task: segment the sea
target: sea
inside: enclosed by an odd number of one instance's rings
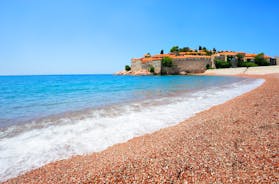
[[[124,142],[134,137],[153,132],[166,127],[172,126],[194,115],[215,105],[221,104],[233,98],[260,86],[264,81],[263,79],[251,79],[239,77],[203,76],[132,76],[98,75],[37,75],[32,76],[0,76],[0,181],[3,181],[44,165],[51,162],[68,158],[75,155],[82,155],[101,151],[114,144]]]

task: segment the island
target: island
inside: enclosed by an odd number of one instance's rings
[[[218,51],[214,48],[209,50],[205,47],[199,46],[199,49],[192,49],[188,47],[179,48],[178,46],[175,46],[170,49],[170,52],[165,54],[163,50],[161,50],[160,54],[151,55],[150,53],[145,54],[142,58],[131,58],[131,65],[126,65],[125,70],[115,73],[121,75],[184,75],[196,73],[204,73],[207,69],[224,68],[251,67],[262,66],[266,66],[279,64],[279,58],[266,55],[263,53],[256,54],[243,52],[231,51],[224,51],[222,50]]]

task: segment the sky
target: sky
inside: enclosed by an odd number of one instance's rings
[[[27,75],[62,74],[109,74],[124,69],[125,65],[130,64],[130,59],[140,57],[149,52],[153,54],[159,53],[162,48],[166,53],[174,46],[197,48],[201,44],[209,49],[242,51],[253,53],[263,52],[269,56],[279,56],[279,0],[273,0],[151,0],[0,0],[0,75]]]

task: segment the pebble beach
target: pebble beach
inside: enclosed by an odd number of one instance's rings
[[[78,156],[48,164],[40,168],[30,171],[25,174],[9,180],[3,183],[125,183],[278,183],[279,178],[279,73],[259,76],[267,81],[258,88],[225,103],[211,108],[198,114],[191,118],[184,121],[177,125],[159,130],[153,133],[134,138],[125,143],[117,144],[101,152],[87,155]]]

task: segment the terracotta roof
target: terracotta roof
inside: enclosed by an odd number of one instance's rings
[[[245,54],[245,57],[254,57],[258,54]]]
[[[245,54],[245,58],[253,58],[257,56],[257,54]],[[264,58],[272,58],[270,56],[264,55]]]
[[[148,62],[152,61],[161,60],[161,58],[155,57],[157,58],[151,57],[149,58],[142,58],[141,61],[144,62]]]
[[[234,56],[238,54],[240,52],[221,52],[217,54],[224,55],[233,55]]]
[[[208,54],[204,51],[194,52],[196,51],[191,51],[189,52],[179,52],[179,55],[202,55],[200,54],[205,55]]]
[[[157,57],[162,58],[163,57],[170,56],[170,54],[158,54],[151,56],[153,57]]]
[[[207,56],[197,55],[186,55],[182,56],[175,56],[170,58],[175,58],[173,59],[177,58],[181,59],[186,58],[211,58],[211,56]]]
[[[211,56],[203,55],[199,55],[207,52],[201,51],[203,52],[180,52],[178,56],[175,55],[171,53],[165,54],[157,54],[150,57],[137,58],[133,58],[130,60],[135,61],[148,62],[153,61],[160,60],[164,57],[169,57],[175,59],[192,58],[211,58]],[[214,56],[223,55],[231,55],[235,56],[238,54],[245,54],[245,58],[252,59],[258,54],[251,54],[247,53],[247,54],[243,52],[236,52],[226,51],[220,53],[214,54]],[[264,58],[272,58],[270,57],[265,55]]]

